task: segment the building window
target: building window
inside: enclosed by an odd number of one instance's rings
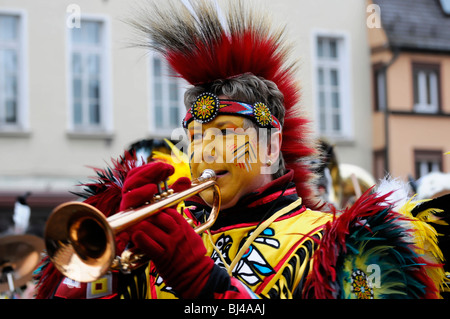
[[[151,87],[151,122],[152,124],[150,129],[153,134],[169,136],[175,128],[181,127],[182,119],[186,112],[183,101],[184,91],[181,79],[175,75],[175,73],[161,56],[155,53],[151,57],[150,61]]]
[[[20,15],[6,14],[0,13],[0,129],[15,129],[23,127],[23,113],[25,108],[23,99],[24,93],[24,80],[22,72],[23,68],[23,61],[22,57],[23,53],[22,42],[22,27]]]
[[[316,108],[318,127],[320,133],[325,136],[330,137],[350,137],[350,122],[351,116],[349,98],[350,100],[349,87],[350,83],[349,78],[348,56],[346,47],[347,43],[345,37],[332,37],[319,35],[315,37],[315,54],[316,90]]]
[[[386,90],[386,69],[382,67],[374,67],[374,90],[375,106],[375,110],[378,111],[384,111],[386,108],[387,99]]]
[[[70,61],[71,81],[70,85],[71,95],[71,112],[72,126],[74,131],[97,131],[106,129],[106,122],[108,107],[106,100],[107,91],[106,58],[106,54],[105,23],[102,21],[90,20],[82,20],[79,28],[75,27],[71,29],[70,36],[71,47],[70,54]]]
[[[440,74],[438,65],[414,64],[413,67],[414,101],[414,111],[421,113],[437,113],[439,110],[439,87],[440,85],[439,80]]]
[[[441,172],[443,169],[442,164],[443,166],[443,160],[442,151],[433,151],[415,150],[414,152],[415,170],[416,180],[423,176],[429,173],[434,172]]]

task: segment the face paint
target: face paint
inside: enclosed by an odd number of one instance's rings
[[[235,145],[233,153],[234,158],[233,156],[232,160],[237,163],[235,164],[241,168],[245,168],[248,172],[252,167],[251,163],[255,162],[256,158],[257,160],[254,149],[253,144],[249,142],[245,142],[245,144],[239,146]]]
[[[213,169],[216,173],[218,186],[220,187],[222,198],[222,208],[229,208],[236,204],[239,199],[243,196],[271,181],[271,176],[267,174],[261,174],[261,167],[265,166],[258,151],[258,140],[255,129],[253,134],[250,129],[244,130],[244,118],[239,116],[225,115],[221,115],[216,117],[212,122],[201,124],[193,120],[188,126],[190,141],[188,153],[191,160],[190,164],[193,179],[199,177],[204,169]],[[212,190],[206,190],[199,195],[209,204],[212,202]]]

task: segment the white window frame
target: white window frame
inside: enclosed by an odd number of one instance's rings
[[[316,132],[320,135],[328,138],[333,141],[351,141],[354,139],[353,126],[353,104],[351,90],[352,85],[351,50],[351,46],[350,35],[346,32],[342,31],[322,30],[313,29],[311,33],[311,41],[312,81],[312,86],[313,92],[312,99],[314,108]],[[331,114],[328,114],[328,125],[324,131],[320,127],[320,114],[318,93],[319,95],[318,72],[319,67],[338,69],[340,116],[340,130],[336,131],[332,129],[332,124]],[[329,38],[337,40],[339,54],[337,61],[323,60],[318,57],[318,46],[317,44],[318,38]]]
[[[417,176],[415,177],[418,179],[430,173],[435,172],[441,172],[444,164],[442,156],[443,152],[439,150],[414,150],[414,166],[415,172]]]
[[[159,54],[155,52],[150,52],[148,60],[149,95],[149,134],[152,136],[162,138],[170,138],[174,132],[174,130],[182,127],[182,121],[186,114],[186,108],[184,104],[184,94],[188,85],[188,84],[184,79],[180,78],[170,77],[166,69],[168,66],[167,61]],[[159,58],[162,63],[163,76],[162,77],[162,84],[163,96],[168,97],[168,86],[169,80],[176,81],[178,85],[178,111],[179,123],[176,125],[171,127],[169,122],[170,112],[168,105],[163,105],[163,118],[166,120],[163,128],[157,128],[156,121],[156,107],[154,101],[154,85],[155,81],[154,76],[154,63],[153,65],[154,58]]]
[[[0,123],[0,133],[28,133],[30,129],[29,118],[29,103],[28,80],[28,45],[27,47],[28,39],[28,18],[26,10],[16,9],[10,9],[0,8],[0,15],[7,15],[19,17],[19,39],[15,47],[18,53],[18,76],[17,99],[18,97],[17,106],[17,122],[13,124],[4,123]]]
[[[72,28],[67,25],[65,19],[66,35],[66,69],[67,79],[66,83],[67,87],[67,107],[68,111],[67,122],[68,132],[73,134],[88,135],[95,135],[112,134],[113,128],[112,82],[111,81],[112,74],[111,69],[111,27],[110,18],[104,15],[88,14],[81,14],[80,20],[82,28],[84,21],[98,22],[102,24],[101,35],[102,44],[101,47],[101,70],[100,79],[101,83],[100,90],[101,94],[100,99],[100,124],[91,126],[75,126],[73,104],[73,89],[72,82],[73,78],[72,65],[72,55],[73,51],[72,34]]]
[[[414,77],[418,76],[417,83],[417,87],[418,90],[417,95],[419,100],[417,104],[414,100],[414,111],[420,113],[439,113],[439,71],[432,69],[427,69],[418,67],[413,74]],[[430,92],[427,92],[427,77],[429,77],[430,85]],[[429,93],[431,102],[432,103],[427,103],[427,97]],[[414,86],[413,90],[416,90],[416,87]],[[415,78],[412,80],[415,81]]]

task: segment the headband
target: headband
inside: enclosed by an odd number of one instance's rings
[[[221,100],[215,95],[211,93],[203,93],[196,98],[196,99],[187,113],[183,121],[183,127],[186,128],[191,121],[194,120],[200,123],[207,123],[215,119],[219,114],[226,115],[236,115],[245,117],[250,119],[260,127],[265,128],[275,128],[281,131],[281,126],[279,121],[276,117],[272,115],[268,107],[263,102],[258,102],[252,105],[242,102],[231,100]]]

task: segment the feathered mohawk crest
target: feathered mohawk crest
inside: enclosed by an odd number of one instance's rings
[[[286,166],[294,170],[294,178],[299,194],[307,205],[314,207],[317,203],[313,195],[313,188],[309,185],[313,174],[306,161],[316,152],[309,138],[308,120],[300,115],[298,103],[300,96],[299,88],[295,79],[295,63],[288,62],[289,47],[284,38],[284,28],[273,29],[268,17],[252,10],[251,1],[230,1],[227,11],[222,15],[214,0],[184,1],[153,1],[149,10],[139,10],[140,14],[130,23],[140,31],[144,33],[145,39],[141,45],[161,53],[176,72],[189,83],[195,86],[209,83],[219,79],[225,79],[249,73],[274,82],[284,96],[285,116],[283,128],[283,138],[282,151]]]

